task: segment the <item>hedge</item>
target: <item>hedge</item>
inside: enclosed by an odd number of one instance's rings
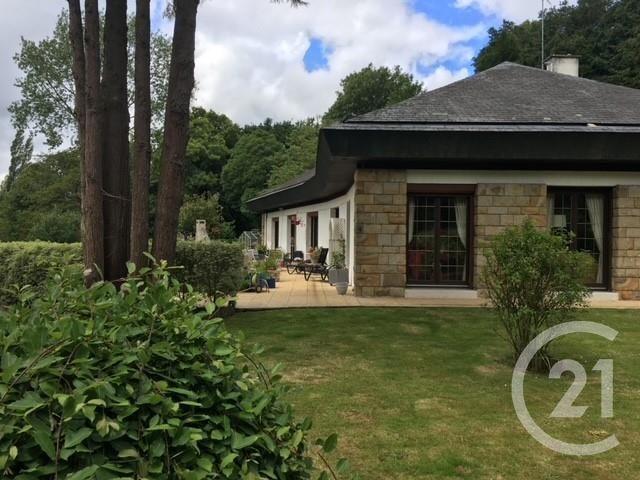
[[[79,276],[81,272],[81,264],[82,258],[81,245],[77,243],[73,244],[63,244],[35,241],[37,242],[10,242],[6,243],[0,242],[0,304],[11,303],[15,297],[11,292],[15,290],[14,286],[20,286],[31,285],[38,288],[44,284],[49,274],[50,270],[54,269],[58,270],[66,266],[73,266],[77,264]]]
[[[214,297],[236,294],[240,288],[243,276],[243,248],[238,244],[219,241],[197,242],[180,241],[177,246],[176,264],[185,267],[176,271],[175,275],[183,281],[192,285],[194,289]],[[63,267],[77,265],[79,275],[81,274],[82,253],[80,244],[61,244],[46,242],[14,242],[4,243],[0,242],[0,304],[12,303],[16,296],[11,293],[15,286],[31,285],[38,288],[43,285],[51,270],[59,270]]]
[[[195,290],[205,293],[212,297],[217,297],[227,295],[235,295],[240,289],[243,277],[243,268],[244,258],[242,246],[238,243],[231,243],[220,241],[198,242],[182,241],[177,244],[176,259],[176,264],[185,267],[176,272],[175,276],[192,285]]]

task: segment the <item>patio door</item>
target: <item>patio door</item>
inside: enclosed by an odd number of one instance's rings
[[[408,285],[438,285],[463,286],[469,284],[470,262],[470,197],[463,195],[450,196],[413,194],[409,196],[408,214],[407,281]]]

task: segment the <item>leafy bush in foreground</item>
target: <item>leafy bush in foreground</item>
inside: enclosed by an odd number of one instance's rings
[[[8,291],[13,286],[31,285],[37,287],[42,287],[51,269],[59,269],[63,266],[77,263],[77,272],[80,279],[82,271],[82,253],[80,244],[64,244],[45,242],[0,242],[0,305],[14,302],[16,297]]]
[[[213,307],[198,311],[194,294],[180,295],[186,287],[170,277],[165,268],[141,270],[138,278],[130,277],[118,292],[112,284],[99,283],[90,289],[75,288],[75,280],[59,274],[40,296],[28,289],[22,290],[19,303],[10,310],[0,311],[1,372],[0,377],[0,478],[27,480],[42,478],[74,480],[93,479],[307,479],[312,475],[307,438],[310,421],[296,422],[290,406],[280,399],[284,387],[274,385],[264,369],[249,367],[255,360],[242,352],[238,339],[227,331],[220,319],[212,318]],[[331,437],[326,445],[333,447],[336,439]]]
[[[593,267],[593,259],[589,254],[570,250],[565,237],[537,229],[530,220],[521,226],[508,229],[496,236],[487,252],[487,263],[482,272],[482,278],[493,307],[496,311],[511,344],[514,363],[518,359],[525,347],[540,333],[552,325],[569,320],[572,313],[578,308],[584,306],[590,289],[584,283]],[[548,343],[533,360],[532,367],[540,369],[548,365]]]

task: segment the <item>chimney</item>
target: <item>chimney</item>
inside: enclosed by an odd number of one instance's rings
[[[544,61],[545,70],[557,73],[579,77],[579,56],[571,55],[552,55]]]

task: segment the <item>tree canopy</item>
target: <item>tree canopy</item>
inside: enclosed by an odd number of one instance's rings
[[[640,50],[640,2],[633,0],[580,0],[573,6],[564,1],[560,6],[547,10],[545,17],[545,56],[552,54],[572,54],[580,56],[581,76],[587,78],[636,88],[640,88],[640,62],[637,57]],[[489,29],[489,43],[482,49],[474,60],[475,71],[483,71],[505,61],[510,61],[539,68],[541,64],[541,21],[526,21],[519,25],[505,21],[499,29]]]
[[[415,81],[412,75],[402,71],[398,65],[392,69],[385,67],[375,67],[370,63],[367,67],[348,75],[341,81],[336,100],[323,117],[323,123],[328,124],[342,121],[349,117],[362,114],[394,104],[419,94],[423,90],[420,82]]]
[[[23,38],[20,51],[14,56],[14,60],[21,71],[23,75],[16,80],[16,85],[20,90],[20,99],[8,106],[15,129],[42,135],[49,148],[58,148],[65,140],[77,138],[74,99],[75,89],[72,71],[72,61],[73,55],[69,39],[69,17],[65,10],[59,16],[51,36],[37,42]],[[171,53],[171,39],[156,31],[151,37],[152,126],[156,130],[162,127],[168,84],[168,71]],[[129,59],[128,86],[129,106],[133,104],[134,91],[133,78],[134,39],[133,16],[129,19],[128,40],[128,55]]]

